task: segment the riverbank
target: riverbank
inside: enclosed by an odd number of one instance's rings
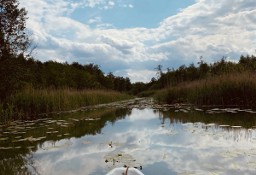
[[[91,105],[94,105],[129,99],[132,97],[126,94],[114,91],[100,90],[81,90],[81,91],[70,89],[39,89],[27,88],[13,95],[8,98],[6,104],[0,104],[0,119],[3,123],[11,120],[24,119],[36,118],[38,114],[54,112],[70,110]]]
[[[215,105],[222,106],[245,106],[256,107],[256,76],[254,73],[250,73],[244,72],[246,73],[224,75],[206,78],[202,80],[192,81],[181,83],[176,86],[161,90],[157,91],[154,95],[154,97],[158,102],[171,104],[178,103],[190,103],[199,106],[206,105],[217,106]]]

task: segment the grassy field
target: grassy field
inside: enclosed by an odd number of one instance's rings
[[[0,103],[0,120],[5,121],[16,119],[22,119],[27,118],[33,116],[33,117],[39,114],[44,113],[63,111],[70,110],[86,106],[99,104],[106,103],[123,100],[131,98],[129,95],[113,91],[95,90],[86,90],[80,91],[69,89],[61,89],[57,90],[51,89],[44,89],[40,90],[31,88],[26,88],[26,89],[13,95],[8,99],[8,103],[4,105]]]
[[[235,74],[225,75],[213,77],[209,77],[205,79],[196,81],[186,82],[170,88],[158,91],[153,97],[160,102],[165,103],[189,103],[197,105],[209,105],[232,106],[251,106],[256,107],[256,74],[250,73],[241,73],[239,74]]]

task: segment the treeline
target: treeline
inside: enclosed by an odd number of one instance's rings
[[[201,58],[197,66],[193,63],[188,66],[184,65],[181,66],[177,69],[169,69],[168,67],[166,72],[162,71],[162,67],[160,64],[157,68],[157,75],[159,75],[159,79],[152,78],[151,82],[147,84],[142,85],[139,87],[149,90],[167,88],[177,86],[177,85],[182,83],[205,79],[206,78],[219,76],[236,73],[242,73],[247,72],[256,73],[256,56],[253,55],[249,56],[250,55],[244,56],[242,55],[237,63],[235,62],[229,61],[224,57],[219,61],[209,64],[207,63]]]
[[[215,105],[220,106],[237,106],[256,107],[256,67],[256,57],[252,55],[250,56],[241,56],[238,63],[227,61],[224,58],[217,62],[210,64],[208,64],[201,60],[196,68],[193,64],[187,67],[183,65],[176,70],[171,70],[164,73],[159,68],[160,79],[150,82],[146,94],[154,93],[154,97],[161,102],[168,103],[189,103],[201,106],[211,106]],[[153,89],[157,90],[159,91],[154,91]],[[145,93],[141,95],[145,95]]]
[[[31,86],[36,89],[46,89],[44,88],[60,89],[67,88],[79,90],[90,89],[94,89],[113,90],[122,92],[126,92],[131,90],[131,83],[129,78],[126,78],[115,76],[111,73],[104,75],[99,66],[94,64],[82,65],[76,62],[71,64],[65,63],[60,63],[53,61],[49,61],[42,63],[41,61],[35,60],[32,58],[27,59],[22,55],[6,59],[0,59],[0,95],[1,99],[4,99],[17,91],[21,90],[27,86]]]
[[[110,73],[106,75],[102,72],[98,65],[90,64],[86,65],[82,65],[76,62],[71,64],[65,63],[60,63],[53,61],[42,62],[31,58],[26,58],[21,54],[18,56],[0,56],[0,121],[6,122],[17,119],[27,119],[36,118],[39,114],[70,110],[86,106],[128,99],[132,97],[126,93],[130,91],[132,86],[129,78],[118,77]]]

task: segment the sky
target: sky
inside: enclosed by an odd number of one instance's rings
[[[93,63],[99,65],[102,71],[106,74],[110,72],[117,76],[129,77],[132,82],[149,82],[152,77],[156,77],[156,67],[161,64],[164,70],[171,68],[175,69],[184,64],[188,65],[192,63],[197,64],[201,55],[206,63],[212,63],[219,60],[224,56],[231,61],[238,61],[241,55],[251,55],[256,53],[256,4],[255,0],[19,0],[21,7],[25,7],[28,12],[27,29],[30,36],[33,42],[37,47],[33,53],[33,57],[42,61],[54,60],[60,62],[78,62],[81,64],[86,64]]]

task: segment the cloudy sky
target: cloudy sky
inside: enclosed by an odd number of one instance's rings
[[[127,76],[134,82],[138,81],[147,82],[156,74],[154,68],[161,64],[164,69],[169,68],[176,68],[183,64],[197,63],[201,55],[209,63],[218,60],[225,55],[231,60],[238,60],[241,54],[255,54],[256,44],[256,4],[255,0],[20,0],[21,6],[27,8],[28,14],[27,27],[37,48],[33,56],[42,61],[53,60],[71,63],[75,61],[84,64],[91,63],[98,64],[105,73],[112,72],[118,76]]]

